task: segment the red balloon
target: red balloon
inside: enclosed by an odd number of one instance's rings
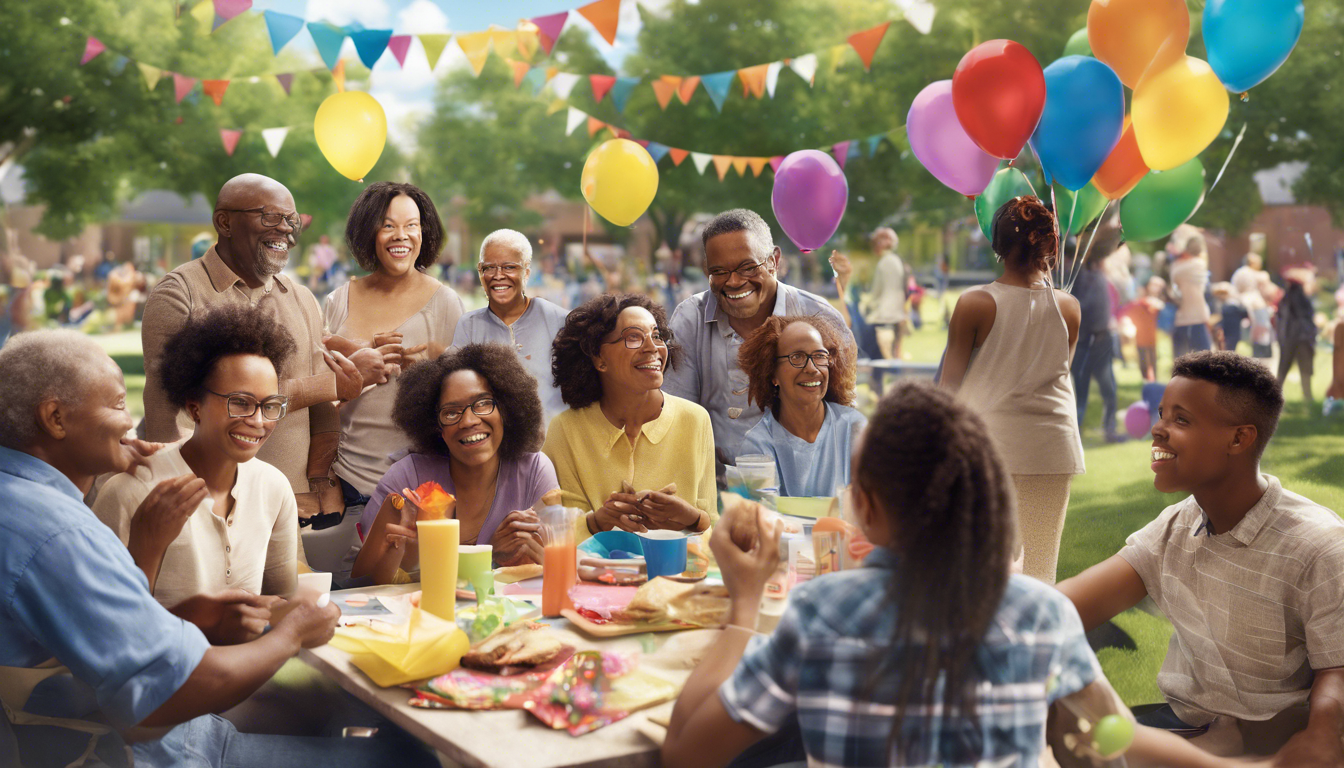
[[[952,95],[955,111],[964,130],[979,147],[987,153],[1002,159],[1015,159],[1036,128],[1044,108],[1046,97],[1046,84],[1041,64],[1024,45],[1008,40],[991,40],[975,47],[963,57],[953,76]]]

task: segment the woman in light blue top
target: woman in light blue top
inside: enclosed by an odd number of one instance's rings
[[[771,456],[777,464],[780,496],[830,496],[850,482],[851,446],[868,421],[852,404],[854,398],[856,349],[828,319],[815,316],[770,317],[743,345],[739,352],[739,366],[749,374],[748,398],[765,412],[759,422],[747,432],[737,455],[760,454]]]

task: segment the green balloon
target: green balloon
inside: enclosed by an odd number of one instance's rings
[[[992,242],[992,233],[991,228],[994,215],[1003,204],[1018,196],[1035,194],[1022,172],[1015,168],[1005,167],[996,172],[990,183],[982,193],[975,199],[974,208],[980,227],[986,238]]]
[[[1109,201],[1090,183],[1077,193],[1078,198],[1075,209],[1073,201],[1075,193],[1058,184],[1054,185],[1057,208],[1057,216],[1061,229],[1071,222],[1070,234],[1077,235],[1099,217]],[[1070,218],[1072,208],[1072,219]]]
[[[1205,170],[1199,159],[1195,158],[1176,168],[1162,172],[1151,172],[1122,200],[1120,211],[1122,231],[1126,240],[1136,242],[1148,242],[1165,238],[1194,213],[1204,195]]]
[[[1092,57],[1094,55],[1090,47],[1087,28],[1083,28],[1072,35],[1066,44],[1063,54],[1063,56],[1079,55]]]
[[[1126,751],[1131,744],[1134,736],[1133,724],[1125,717],[1115,714],[1103,716],[1097,723],[1093,732],[1095,749],[1103,756],[1111,758]]]

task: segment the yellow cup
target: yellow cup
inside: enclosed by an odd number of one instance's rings
[[[459,589],[473,589],[474,580],[480,575],[492,571],[492,545],[460,545],[458,551],[459,560],[457,585]]]
[[[459,520],[443,520],[422,521],[417,523],[422,594],[421,606],[423,610],[449,621],[455,621],[455,606],[460,540]]]

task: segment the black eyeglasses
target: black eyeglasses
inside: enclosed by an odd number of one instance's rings
[[[813,363],[816,368],[826,368],[830,366],[831,360],[831,355],[825,351],[818,351],[811,354],[799,351],[786,356],[777,356],[776,360],[787,360],[791,366],[801,369],[805,367],[809,358]]]
[[[260,409],[263,418],[269,421],[279,421],[287,412],[288,397],[284,395],[275,395],[260,401],[245,393],[237,392],[225,394],[215,392],[207,389],[208,393],[227,399],[228,416],[236,418],[249,418]]]
[[[259,213],[263,226],[270,228],[279,227],[282,222],[287,223],[297,236],[302,230],[302,219],[297,212],[291,215],[275,212],[268,212],[263,208],[254,208],[252,209],[216,209],[224,212]]]
[[[720,268],[712,268],[708,270],[708,274],[711,281],[726,281],[734,272],[746,279],[750,279],[756,276],[760,269],[766,266],[766,262],[748,262],[733,269],[727,270]]]
[[[646,337],[651,338],[655,347],[667,347],[667,340],[664,333],[658,329],[648,332],[632,326],[623,330],[618,338],[611,341],[604,341],[603,344],[614,344],[622,341],[627,349],[638,349],[644,346]]]
[[[477,416],[485,416],[494,412],[496,403],[493,397],[485,396],[474,401],[467,407],[452,405],[443,406],[438,412],[438,421],[441,426],[451,426],[457,424],[465,414],[468,409]]]
[[[523,269],[523,265],[516,263],[509,262],[500,264],[478,264],[478,272],[483,276],[488,277],[498,272],[511,277],[516,275]]]

